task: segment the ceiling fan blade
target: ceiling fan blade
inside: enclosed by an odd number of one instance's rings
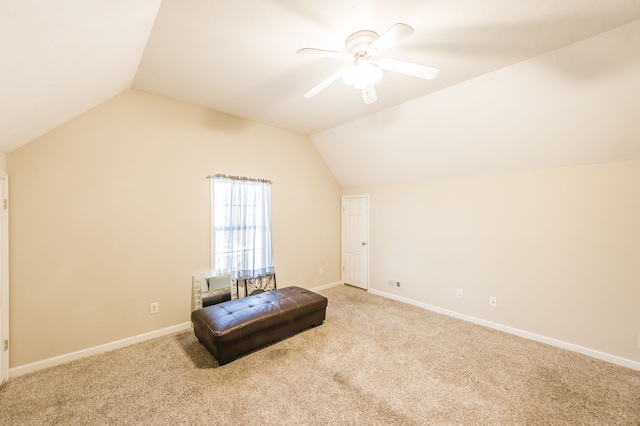
[[[396,23],[371,44],[367,49],[368,55],[376,55],[386,50],[401,40],[414,33],[414,28],[402,23]]]
[[[325,57],[336,59],[346,59],[353,60],[353,55],[343,52],[332,51],[320,49],[310,48],[303,48],[299,50],[298,49],[297,54],[310,55]]]
[[[321,91],[337,80],[342,76],[344,72],[347,68],[343,67],[338,70],[334,73],[319,83],[304,94],[303,96],[308,99],[313,97]]]
[[[424,65],[407,62],[384,58],[382,58],[375,63],[382,69],[405,74],[429,80],[434,79],[437,75],[439,70],[436,68]]]
[[[369,104],[373,103],[377,101],[377,96],[374,84],[370,86],[362,88],[362,92],[361,96],[365,104]]]

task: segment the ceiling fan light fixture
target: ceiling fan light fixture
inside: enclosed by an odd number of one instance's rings
[[[368,60],[359,60],[356,65],[345,69],[343,73],[343,81],[347,84],[359,90],[363,89],[363,88],[372,86],[379,82],[383,74],[382,70],[374,65]]]
[[[307,91],[303,96],[308,99],[316,95],[341,77],[345,83],[362,92],[362,98],[365,104],[374,103],[377,99],[375,87],[383,75],[383,71],[390,71],[429,80],[435,78],[439,69],[432,67],[415,63],[383,58],[371,60],[414,32],[414,28],[402,23],[396,23],[380,36],[375,31],[367,30],[357,31],[348,37],[345,46],[347,51],[343,52],[312,48],[303,48],[297,51],[298,54],[309,54],[336,59],[353,61],[352,66],[342,67]]]

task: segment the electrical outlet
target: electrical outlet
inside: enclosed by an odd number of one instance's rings
[[[150,303],[150,314],[155,314],[159,312],[159,303],[157,302],[152,302],[154,303]]]
[[[489,299],[489,305],[495,307],[497,306],[497,298],[493,296],[490,296]]]
[[[464,294],[462,289],[456,289],[456,297],[460,299],[462,299],[464,298]]]
[[[324,272],[324,269],[321,267],[319,270],[319,275],[322,276],[323,276]]]

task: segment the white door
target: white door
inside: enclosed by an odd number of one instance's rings
[[[9,328],[9,318],[8,309],[9,305],[8,294],[8,213],[8,206],[7,202],[8,194],[8,181],[6,173],[0,172],[0,384],[8,380],[9,372],[9,354],[8,350]]]
[[[343,266],[342,279],[345,284],[356,286],[364,289],[368,289],[368,273],[369,245],[368,237],[369,233],[368,224],[368,214],[369,200],[368,196],[344,196],[342,199],[342,253],[343,257],[342,262]]]

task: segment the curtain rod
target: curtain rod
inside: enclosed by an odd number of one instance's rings
[[[272,182],[271,181],[266,179],[252,178],[241,176],[235,176],[220,174],[214,174],[216,175],[212,175],[206,176],[207,179],[216,178],[214,177],[221,178],[225,178],[234,180],[251,181],[272,184]]]

